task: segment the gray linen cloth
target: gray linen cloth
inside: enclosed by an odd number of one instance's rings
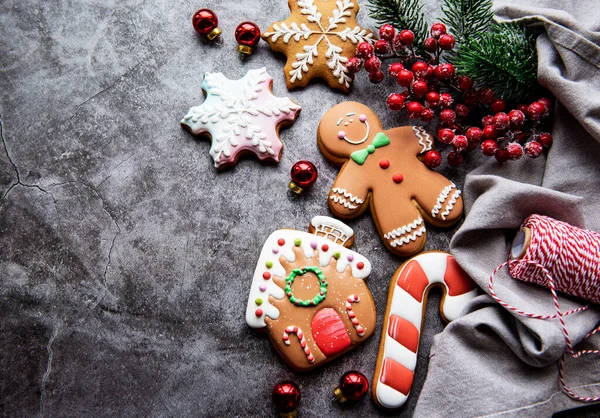
[[[519,20],[543,26],[546,32],[537,39],[539,60],[538,77],[541,84],[553,92],[559,102],[555,107],[553,134],[555,141],[546,159],[526,160],[500,165],[491,159],[467,176],[464,192],[467,217],[451,243],[451,251],[463,267],[487,293],[490,272],[507,258],[510,243],[522,221],[532,213],[547,215],[580,227],[600,231],[600,201],[598,182],[600,175],[600,15],[593,2],[535,0],[526,2],[494,2],[499,20]],[[558,380],[558,361],[567,347],[558,322],[525,318],[509,312],[486,294],[477,298],[467,307],[465,316],[453,322],[436,338],[431,354],[428,375],[415,410],[415,417],[458,416],[549,416],[558,411],[586,405],[570,398],[561,391]],[[548,289],[514,280],[504,271],[495,277],[495,291],[507,302],[526,311],[547,314],[555,313]],[[597,355],[567,360],[565,370],[568,387],[584,396],[600,396],[600,360]],[[567,326],[573,341],[578,342],[600,321],[600,310],[597,305],[593,309],[567,317]],[[561,307],[564,311],[581,305],[573,299],[560,297]],[[580,344],[588,348],[599,348],[598,335]]]

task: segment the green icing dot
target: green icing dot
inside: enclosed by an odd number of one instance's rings
[[[301,239],[297,238],[294,241],[295,246],[300,246],[301,244]]]
[[[340,252],[334,252],[334,254],[333,255],[335,259],[339,259],[341,256]]]
[[[272,268],[273,264],[273,262],[271,261],[266,261],[265,266],[268,268]]]
[[[260,305],[258,306],[262,305],[263,301],[261,298],[256,298],[255,301],[256,305]]]

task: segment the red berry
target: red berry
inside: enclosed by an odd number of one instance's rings
[[[471,143],[477,143],[481,140],[483,135],[483,131],[480,128],[476,127],[470,127],[466,132],[465,136],[466,136],[470,144]]]
[[[396,32],[394,27],[390,24],[385,24],[380,27],[378,32],[379,34],[379,38],[388,41],[392,41],[394,37]]]
[[[487,115],[482,118],[482,124],[485,128],[485,126],[493,125],[493,116],[489,115]]]
[[[412,72],[408,70],[402,70],[398,73],[397,80],[398,84],[401,86],[405,87],[409,87],[413,81],[414,80],[414,76]]]
[[[428,88],[428,86],[426,82],[422,80],[416,80],[412,85],[412,91],[415,96],[420,97],[424,96],[427,92]]]
[[[418,61],[413,64],[412,68],[412,72],[414,73],[416,77],[423,77],[427,72],[428,66],[429,65],[422,61]]]
[[[372,83],[376,84],[382,82],[385,76],[383,72],[381,71],[376,71],[378,72],[373,72],[369,73],[369,79]]]
[[[407,111],[410,118],[418,118],[421,114],[423,107],[421,103],[414,101],[410,101],[406,106]]]
[[[420,119],[425,123],[429,123],[434,117],[434,112],[432,109],[428,108],[423,108],[423,109],[421,112]]]
[[[424,49],[429,52],[435,52],[437,48],[437,41],[435,38],[431,37],[427,38],[426,38],[424,42]]]
[[[486,105],[490,105],[493,101],[495,97],[495,93],[489,88],[483,88],[479,90],[479,99],[482,103]]]
[[[362,66],[362,60],[356,57],[350,57],[346,63],[346,65],[347,69],[352,73],[357,73],[361,70]]]
[[[372,56],[374,51],[373,47],[370,43],[366,42],[362,42],[357,45],[356,52],[356,56],[360,58],[366,59]]]
[[[462,135],[456,135],[453,140],[452,144],[455,148],[458,151],[462,151],[466,149],[469,144],[469,142],[466,136]]]
[[[400,71],[404,69],[404,65],[402,63],[398,62],[393,62],[388,68],[388,73],[392,76],[396,78]]]
[[[432,25],[431,30],[431,35],[436,39],[440,37],[441,35],[446,34],[447,30],[445,25],[443,23],[437,22]]]
[[[502,112],[506,109],[506,104],[504,100],[502,99],[494,99],[490,105],[490,111],[493,113],[497,113]]]
[[[461,118],[465,118],[469,115],[469,111],[468,107],[463,104],[457,104],[454,109],[455,112],[457,116]]]
[[[472,88],[474,83],[472,79],[466,76],[460,76],[458,80],[458,85],[461,90],[466,91]]]
[[[523,126],[525,118],[525,116],[523,112],[519,110],[515,109],[512,109],[508,114],[509,120],[510,118],[510,123],[511,127],[515,128],[519,128]]]
[[[535,141],[530,141],[525,144],[525,152],[527,156],[531,158],[535,158],[539,157],[542,153],[543,152],[543,148],[541,144],[539,142]]]
[[[376,56],[371,56],[371,57],[367,59],[364,63],[364,67],[367,72],[371,73],[375,73],[379,71],[380,71],[381,65],[381,60]]]
[[[496,129],[494,125],[488,125],[484,127],[483,132],[483,139],[494,139],[494,141],[497,137],[497,134]]]
[[[521,158],[523,155],[523,146],[520,144],[516,142],[511,142],[513,143],[509,143],[506,147],[506,151],[508,152],[510,160],[515,160]]]
[[[385,55],[389,54],[391,51],[391,44],[386,40],[382,39],[375,41],[374,49],[376,54]]]
[[[440,103],[440,94],[434,91],[429,91],[426,96],[426,100],[430,107],[437,107]]]
[[[455,41],[454,37],[452,35],[446,34],[442,34],[444,35],[441,35],[438,41],[440,48],[444,50],[450,50],[454,47]]]
[[[440,98],[441,106],[445,108],[450,108],[454,104],[454,100],[450,93],[443,93],[441,95],[440,93]]]
[[[409,30],[402,30],[399,34],[401,44],[406,46],[410,46],[414,42],[415,36],[413,32]]]
[[[546,110],[546,112],[548,112],[552,110],[552,102],[549,98],[545,97],[543,97],[539,99],[538,102],[543,104]]]
[[[479,96],[477,90],[470,88],[463,93],[463,100],[466,105],[470,107],[476,107],[479,102]]]
[[[434,150],[429,150],[424,156],[424,157],[423,161],[426,166],[432,169],[437,167],[441,164],[442,160],[442,156],[441,155],[438,151]]]
[[[495,157],[498,162],[503,163],[509,160],[510,157],[508,151],[504,149],[499,149],[501,148],[497,149],[494,155]]]
[[[533,120],[536,121],[542,118],[546,111],[545,105],[539,102],[533,102],[528,106],[527,111],[528,116]]]
[[[386,103],[388,108],[393,111],[397,111],[401,110],[404,104],[405,99],[403,95],[401,94],[393,93],[388,96]]]
[[[454,132],[450,129],[444,128],[438,131],[438,141],[443,144],[447,144],[445,145],[451,144],[455,136]]]
[[[524,104],[520,104],[518,105],[517,105],[516,109],[522,111],[524,114],[528,112],[527,111],[528,105]]]
[[[451,151],[447,156],[447,161],[450,166],[455,167],[461,165],[463,161],[463,157],[461,153],[457,151]]]
[[[455,69],[453,65],[449,63],[445,63],[437,66],[434,70],[434,74],[437,79],[441,80],[445,80],[451,78],[455,73]]]
[[[497,130],[502,131],[508,128],[510,123],[510,121],[509,117],[506,113],[500,112],[501,113],[496,113],[496,114],[493,118],[493,124]]]
[[[553,138],[551,134],[547,133],[541,133],[538,138],[538,142],[545,148],[549,148],[553,143]]]
[[[428,65],[427,70],[422,77],[423,78],[427,80],[432,80],[434,75],[434,70],[432,66],[430,65]]]
[[[456,115],[454,111],[450,109],[445,109],[440,112],[440,113],[439,117],[442,124],[450,124],[454,123],[456,119]]]
[[[494,140],[485,140],[481,145],[481,149],[483,154],[487,156],[494,156],[498,148],[498,143]]]

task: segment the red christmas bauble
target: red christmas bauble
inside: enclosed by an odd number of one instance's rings
[[[247,55],[251,55],[253,53],[254,49],[260,40],[260,29],[254,22],[246,21],[239,24],[236,29],[235,34],[235,38],[238,43],[238,50],[242,53]]]
[[[300,390],[294,382],[290,381],[285,381],[276,384],[272,391],[272,400],[276,408],[280,413],[281,416],[291,417],[295,416],[295,411],[300,403],[301,397]]]
[[[309,187],[314,184],[316,180],[318,175],[316,167],[312,162],[305,160],[301,160],[296,163],[292,166],[291,173],[291,177],[292,181],[290,182],[289,187],[292,191],[298,194],[302,193],[305,188]]]
[[[347,372],[341,377],[339,386],[334,389],[334,394],[339,401],[343,403],[349,400],[352,401],[357,401],[363,398],[369,390],[369,385],[368,380],[365,375],[357,371],[353,370],[348,372]]]
[[[194,28],[196,32],[202,35],[206,35],[209,40],[212,40],[221,34],[221,30],[218,27],[218,17],[213,11],[209,9],[204,8],[199,10],[193,15],[192,22]]]

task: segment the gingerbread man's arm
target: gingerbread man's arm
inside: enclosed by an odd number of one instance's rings
[[[344,164],[329,193],[328,199],[330,210],[337,216],[341,218],[352,218],[361,214],[368,206],[369,188],[366,170],[361,166],[357,164],[354,161],[350,160]]]
[[[440,226],[449,226],[458,221],[462,214],[463,210],[463,206],[461,192],[454,183],[438,173],[423,166],[421,177],[427,182],[428,187],[423,187],[416,191],[413,198],[417,203],[423,216],[429,223]]]

